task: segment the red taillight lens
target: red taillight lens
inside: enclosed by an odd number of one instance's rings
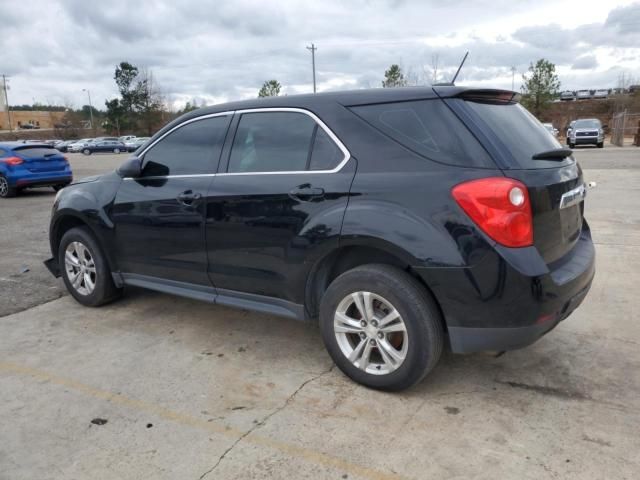
[[[22,158],[16,157],[7,157],[9,158],[0,159],[2,162],[12,166],[16,166],[21,164],[24,162]]]
[[[502,177],[492,177],[466,182],[455,186],[452,190],[452,195],[463,210],[487,235],[500,244],[509,247],[524,247],[533,245],[533,227],[531,207],[527,189],[525,185],[518,181]]]

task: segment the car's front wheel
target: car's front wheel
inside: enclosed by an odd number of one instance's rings
[[[598,142],[597,144],[597,148],[603,148],[604,146],[604,142]]]
[[[86,155],[90,155],[91,154],[91,150],[89,149],[85,149],[81,152]]]
[[[320,326],[325,346],[337,366],[353,380],[366,386],[382,390],[397,391],[410,387],[421,380],[434,368],[441,354],[444,342],[443,337],[442,321],[437,307],[427,291],[418,281],[406,272],[392,266],[375,264],[362,266],[346,272],[333,281],[322,298],[320,310]]]
[[[108,263],[103,253],[92,234],[86,227],[77,227],[69,230],[62,237],[58,250],[59,267],[66,287],[70,294],[80,303],[86,306],[98,306],[106,303],[118,297],[122,290],[116,287],[113,281]]]
[[[119,154],[120,153],[120,149],[118,148],[116,148],[112,151],[116,154]]]
[[[569,147],[572,149],[575,148],[575,143],[569,143]]]
[[[0,174],[0,198],[6,198],[13,197],[17,195],[17,187],[11,187],[6,177]]]

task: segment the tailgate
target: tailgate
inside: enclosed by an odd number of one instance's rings
[[[504,172],[506,176],[519,180],[527,186],[531,202],[533,218],[534,244],[537,249],[547,264],[559,259],[571,250],[579,239],[583,222],[584,200],[584,184],[581,170],[577,163],[553,169],[548,168],[536,170],[510,170]]]
[[[14,148],[15,153],[24,160],[24,165],[30,172],[39,173],[63,171],[68,164],[66,159],[59,151],[52,147],[48,146],[27,146],[23,147]]]

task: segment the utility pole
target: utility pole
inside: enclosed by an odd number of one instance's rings
[[[96,132],[94,126],[93,113],[92,111],[93,109],[91,101],[90,93],[89,89],[83,89],[83,91],[86,91],[88,95],[89,104],[90,110],[90,117],[91,129],[93,130],[94,136]]]
[[[312,61],[313,81],[313,92],[315,95],[316,91],[316,82],[315,61],[315,50],[317,50],[317,48],[312,42],[311,47],[306,46],[306,48],[311,51],[312,57]]]
[[[12,130],[12,126],[11,113],[8,98],[7,89],[8,91],[7,84],[7,77],[3,73],[2,78],[2,82],[5,100],[7,111],[9,126],[9,131],[11,134]]]
[[[511,67],[512,79],[512,91],[514,91],[515,83],[515,77],[516,67],[514,66]]]

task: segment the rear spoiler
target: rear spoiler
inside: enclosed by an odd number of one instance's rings
[[[486,103],[503,104],[511,104],[518,103],[521,97],[517,92],[505,90],[491,89],[473,89],[460,92],[457,96],[455,97],[470,101]]]

